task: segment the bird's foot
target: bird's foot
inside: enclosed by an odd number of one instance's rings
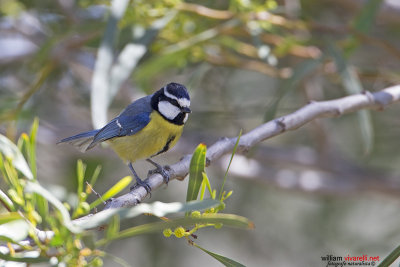
[[[141,186],[144,187],[147,192],[150,196],[151,198],[151,187],[149,183],[140,179],[140,178],[137,174],[133,167],[131,161],[128,165],[132,172],[136,180],[136,184],[130,187],[130,191],[131,191],[136,188]]]
[[[141,186],[144,187],[148,194],[150,194],[150,198],[151,196],[151,188],[148,182],[142,180],[135,177],[136,179],[136,184],[130,187],[130,191],[131,191],[136,188]]]
[[[170,179],[170,172],[171,168],[167,165],[166,166],[162,166],[156,163],[150,159],[148,159],[146,160],[157,168],[154,169],[149,171],[148,173],[148,177],[152,175],[157,173],[161,175],[163,178],[167,186]]]

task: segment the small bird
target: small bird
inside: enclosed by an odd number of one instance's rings
[[[145,159],[157,168],[150,173],[160,173],[163,177],[166,184],[169,180],[169,174],[162,166],[151,160],[151,158],[167,151],[175,145],[179,139],[182,133],[184,125],[188,118],[188,114],[191,113],[190,104],[190,97],[185,86],[178,83],[170,83],[165,86],[151,95],[146,96],[135,101],[128,106],[115,118],[102,128],[78,134],[61,140],[59,143],[69,143],[75,145],[83,152],[88,150],[100,143],[106,141],[119,157],[127,163],[136,180],[136,186],[143,186],[149,194],[151,189],[149,184],[141,180],[135,171],[132,165],[136,160]]]

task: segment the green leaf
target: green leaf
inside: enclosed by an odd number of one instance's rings
[[[94,186],[99,176],[100,172],[102,168],[101,165],[98,165],[94,171],[90,180],[90,185],[93,186]]]
[[[7,213],[1,213],[0,216],[0,225],[3,224],[7,223],[11,221],[22,219],[21,215],[17,212],[11,212]]]
[[[15,207],[11,199],[0,189],[0,199],[1,203],[5,206],[7,210],[11,211],[15,211]],[[1,158],[0,156],[0,160],[1,162]]]
[[[225,173],[223,182],[220,190],[219,199],[222,200],[222,196],[224,188],[224,187],[227,177],[228,172],[232,162],[234,156],[238,147],[241,135],[242,135],[242,129],[241,129],[238,136],[237,140],[233,149],[232,155],[231,155],[229,163],[227,169]]]
[[[65,207],[57,198],[44,188],[38,183],[28,182],[25,188],[26,192],[32,192],[36,193],[40,195],[49,201],[60,213],[62,217],[64,225],[70,231],[74,233],[80,233],[81,229],[76,226],[76,225],[72,223],[71,218],[68,211]]]
[[[49,208],[47,200],[45,198],[38,194],[35,194],[35,201],[37,206],[37,210],[39,214],[42,218],[46,218],[49,214]]]
[[[370,0],[365,4],[364,4],[362,9],[358,16],[356,18],[354,22],[354,28],[359,31],[363,33],[367,33],[371,27],[374,22],[377,13],[383,1],[384,0]]]
[[[74,222],[78,225],[83,229],[92,229],[99,226],[107,224],[111,220],[113,216],[118,215],[121,220],[135,217],[144,213],[150,213],[156,216],[161,217],[171,213],[186,212],[196,210],[202,210],[218,206],[221,202],[210,199],[200,201],[193,201],[186,203],[181,203],[177,202],[171,203],[153,202],[155,203],[149,204],[143,203],[131,208],[110,209],[104,210],[93,215],[84,220]]]
[[[378,266],[379,267],[387,267],[391,266],[391,265],[396,259],[400,257],[400,245],[399,245],[387,256],[384,259]]]
[[[111,198],[126,188],[132,181],[132,177],[130,176],[126,176],[119,181],[111,188],[105,193],[103,194],[101,198],[96,199],[95,201],[90,204],[90,209],[92,209],[105,201]]]
[[[242,264],[224,256],[214,253],[205,249],[201,247],[195,243],[193,243],[194,246],[200,249],[212,257],[220,262],[224,265],[228,267],[244,267],[246,266]]]
[[[204,172],[202,172],[203,179],[201,184],[200,199],[201,200],[205,199],[204,198],[204,197],[205,190],[206,186],[212,199],[216,199],[215,198],[213,195],[213,191],[210,184],[207,174]]]
[[[0,253],[0,259],[10,262],[14,262],[31,263],[35,263],[48,262],[49,260],[50,259],[46,257],[42,257],[38,256],[41,254],[37,253],[34,253],[35,255],[29,255],[33,253],[32,252],[28,252],[24,253],[18,253],[15,255],[21,255],[20,257],[14,256],[12,256],[5,254]]]
[[[80,196],[83,191],[84,178],[86,169],[86,165],[81,161],[83,160],[78,160],[77,163],[77,184],[78,188],[77,189],[77,194],[79,198]]]
[[[114,215],[116,216],[113,216],[109,224],[108,225],[106,233],[106,237],[107,239],[111,239],[119,232],[120,228],[120,219],[118,215]]]
[[[384,0],[368,0],[363,6],[361,11],[353,22],[353,26],[355,30],[355,33],[349,36],[343,43],[343,47],[344,53],[347,59],[359,46],[362,42],[358,35],[363,34],[367,34],[370,30],[375,20],[376,16],[383,1]]]
[[[18,220],[13,220],[9,222],[0,225],[0,236],[5,237],[11,239],[15,242],[21,241],[27,237],[30,226],[24,219],[18,218]]]
[[[205,171],[206,155],[206,145],[200,143],[194,152],[193,155],[191,159],[189,173],[189,179],[187,193],[186,201],[189,201],[196,200],[198,196],[199,191],[203,178],[203,174],[201,174]]]
[[[28,148],[28,157],[30,165],[30,168],[32,172],[34,177],[37,177],[36,158],[36,143],[37,135],[39,124],[39,119],[37,118],[35,118],[33,123],[32,124],[30,134],[29,144],[27,148]]]
[[[16,169],[18,169],[26,178],[31,179],[34,177],[26,161],[21,152],[16,145],[3,135],[0,134],[0,152],[4,154],[5,156],[6,157],[12,160],[12,162]]]
[[[139,235],[152,233],[159,232],[166,228],[174,228],[179,226],[186,227],[192,226],[196,224],[219,224],[221,223],[226,226],[251,229],[254,228],[254,224],[246,218],[244,217],[232,214],[223,214],[215,213],[213,214],[206,214],[199,218],[193,218],[187,216],[171,220],[152,223],[145,224],[134,227],[121,231],[110,240],[103,239],[98,241],[97,245],[104,245],[110,241]]]

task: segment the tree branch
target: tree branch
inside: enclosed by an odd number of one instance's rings
[[[307,105],[292,113],[273,120],[261,125],[242,136],[239,143],[238,152],[245,152],[251,147],[267,139],[290,130],[294,130],[317,118],[324,117],[336,117],[362,109],[374,109],[381,110],[388,105],[400,101],[400,85],[396,85],[374,93],[366,92],[333,100],[315,102],[311,102]],[[134,189],[130,192],[108,202],[105,209],[112,208],[129,207],[140,203],[147,195],[146,191],[142,186]],[[231,152],[238,137],[232,138],[223,138],[208,148],[207,155],[208,163],[211,163],[225,154]],[[185,156],[178,162],[170,166],[170,179],[178,179],[183,180],[188,173],[191,156]],[[162,175],[154,174],[146,180],[153,191],[164,183]]]

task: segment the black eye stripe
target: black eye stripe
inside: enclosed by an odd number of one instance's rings
[[[180,107],[180,106],[177,100],[173,99],[168,99],[169,102],[174,105],[178,107]]]
[[[166,96],[162,96],[160,99],[160,101],[166,101],[179,108],[181,108],[181,107],[176,99],[172,99]]]

